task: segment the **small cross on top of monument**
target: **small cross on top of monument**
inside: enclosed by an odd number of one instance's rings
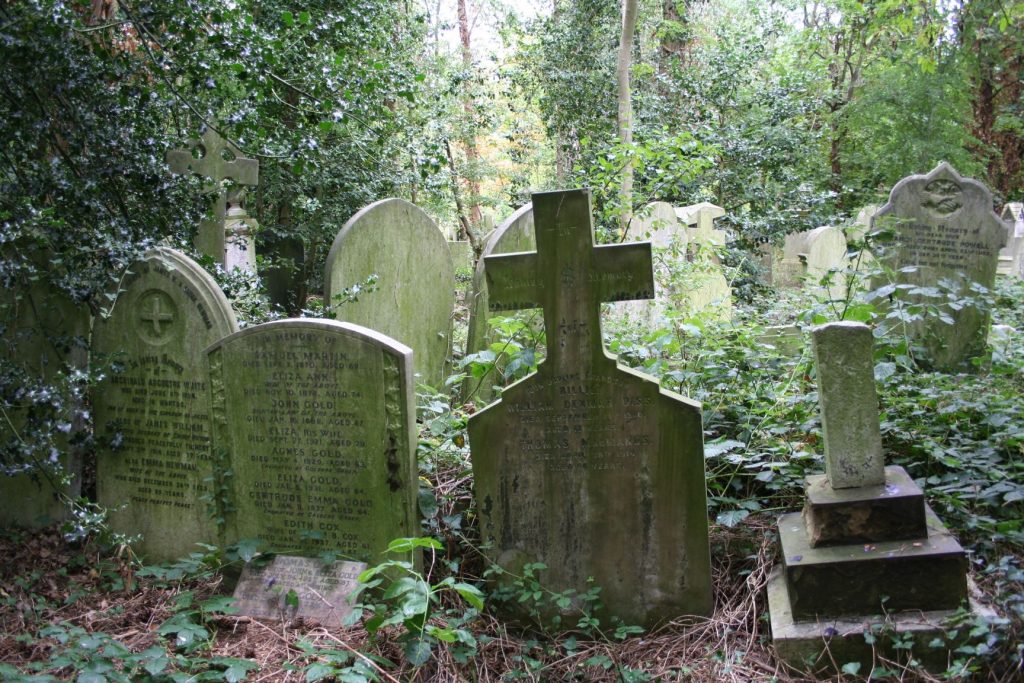
[[[586,189],[533,194],[532,198],[536,236],[537,251],[488,256],[484,259],[491,311],[539,307],[543,308],[549,356],[538,370],[557,372],[564,368],[578,369],[582,365],[614,361],[604,352],[600,328],[600,303],[605,302],[653,298],[654,292],[651,246],[648,242],[594,246],[590,194]]]
[[[241,150],[237,146],[221,137],[212,127],[207,127],[200,140],[190,140],[184,149],[171,150],[167,154],[167,161],[173,172],[181,174],[192,173],[206,178],[216,183],[226,179],[232,180],[240,185],[258,185],[259,161],[242,156]]]

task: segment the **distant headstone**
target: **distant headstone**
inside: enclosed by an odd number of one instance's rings
[[[680,222],[689,227],[689,234],[688,241],[691,258],[701,249],[711,248],[711,258],[718,264],[718,258],[712,248],[726,244],[726,236],[724,232],[714,227],[714,220],[725,215],[725,209],[709,202],[703,202],[679,208],[675,210]]]
[[[176,250],[163,247],[152,250],[128,269],[109,315],[95,320],[91,359],[95,370],[103,369],[104,378],[93,391],[97,448],[97,495],[99,503],[110,510],[111,529],[129,535],[142,534],[137,552],[151,562],[173,560],[196,550],[196,542],[217,543],[218,529],[215,519],[214,465],[210,450],[210,403],[204,348],[238,328],[230,305],[214,280],[193,261]]]
[[[878,419],[878,403],[875,388],[873,350],[874,339],[870,329],[862,323],[844,321],[822,325],[813,329],[811,335],[818,375],[819,401],[823,431],[826,475],[832,488],[838,489],[883,484],[885,479],[881,437]]]
[[[802,286],[806,272],[806,264],[801,255],[805,253],[805,243],[809,231],[785,234],[782,250],[777,250],[773,259],[773,284],[779,287],[798,288]]]
[[[259,567],[250,562],[245,565],[233,595],[234,605],[240,615],[288,621],[296,618],[313,619],[327,627],[340,627],[353,607],[349,597],[358,586],[358,575],[367,568],[365,563],[341,561],[326,563],[320,559],[283,555],[276,555],[267,565]]]
[[[88,339],[92,318],[88,307],[71,299],[42,277],[39,281],[0,294],[0,319],[3,363],[33,380],[55,385],[67,373],[86,369],[88,362]],[[67,414],[60,416],[70,427],[69,431],[52,429],[53,450],[25,452],[22,435],[28,413],[16,396],[3,401],[7,419],[0,421],[0,450],[18,454],[18,467],[25,465],[24,473],[8,476],[0,472],[0,527],[11,525],[34,528],[65,519],[67,509],[59,494],[77,499],[81,488],[81,459],[67,435],[82,431],[81,420],[74,415],[81,405],[66,406]],[[70,485],[63,486],[59,477],[65,474],[70,477]],[[9,467],[15,464],[14,460],[3,463]]]
[[[411,349],[379,333],[353,324],[319,319],[287,319],[250,327],[221,340],[208,348],[214,452],[233,474],[225,483],[227,497],[225,535],[227,542],[256,537],[276,552],[309,555],[331,550],[348,559],[377,562],[391,539],[416,535],[418,528],[416,509],[415,415]]]
[[[840,227],[823,226],[808,232],[803,244],[804,252],[800,255],[805,267],[804,275],[811,287],[823,295],[833,299],[843,299],[846,295],[847,241]],[[821,286],[821,282],[832,271],[832,275],[827,286]]]
[[[860,210],[854,220],[844,228],[848,246],[853,253],[849,253],[849,265],[852,270],[859,272],[866,272],[872,268],[874,259],[870,251],[866,246],[866,241],[869,235],[873,219],[880,207],[876,205],[867,205]]]
[[[517,210],[487,237],[475,269],[472,285],[473,289],[469,305],[469,324],[467,336],[466,355],[478,353],[488,348],[492,341],[488,321],[492,314],[489,308],[489,296],[487,280],[485,274],[485,261],[487,256],[499,254],[531,251],[536,248],[532,204],[527,204]],[[464,401],[474,397],[487,402],[495,395],[491,387],[501,381],[491,374],[480,377],[469,377],[464,381],[462,395]]]
[[[451,321],[454,306],[455,282],[451,253],[447,242],[435,223],[419,207],[400,199],[384,199],[363,208],[350,219],[337,234],[327,259],[325,271],[325,297],[338,319],[364,326],[391,337],[413,349],[416,374],[420,374],[419,381],[436,388],[442,387],[450,347]],[[336,298],[345,290],[366,281],[372,274],[377,276],[377,291],[361,294],[357,300],[340,303]]]
[[[589,579],[602,588],[601,599],[608,613],[645,627],[686,614],[709,614],[712,608],[701,414],[699,404],[662,389],[645,375],[620,367],[603,348],[600,326],[600,302],[652,297],[653,282],[649,243],[593,246],[589,192],[575,191],[533,194],[537,252],[488,256],[486,267],[491,310],[540,307],[544,313],[548,355],[535,373],[505,389],[500,400],[469,418],[469,432],[482,539],[492,547],[496,563],[516,573],[527,563],[540,562],[547,566],[539,581],[554,592],[587,590]]]
[[[453,266],[457,269],[472,269],[473,263],[473,251],[471,243],[465,240],[459,241],[453,241],[449,240],[448,243],[453,262]]]
[[[817,660],[824,649],[830,654],[821,659],[835,663],[859,662],[868,668],[878,655],[895,656],[889,643],[867,638],[879,623],[898,634],[899,648],[913,648],[913,657],[933,657],[945,668],[948,651],[935,652],[934,639],[947,636],[942,620],[953,615],[967,597],[967,560],[962,548],[930,508],[916,482],[899,466],[884,467],[874,384],[871,329],[860,322],[839,322],[816,327],[812,333],[817,365],[820,405],[825,436],[826,474],[807,476],[804,512],[782,515],[778,522],[782,561],[769,580],[768,597],[773,638],[781,658],[798,667]],[[921,613],[936,612],[922,625]]]
[[[173,172],[180,174],[193,173],[209,180],[214,197],[211,209],[212,217],[201,221],[195,244],[198,250],[212,258],[229,271],[235,268],[255,272],[255,247],[254,234],[259,224],[244,211],[244,186],[258,185],[259,162],[245,157],[237,146],[221,137],[212,127],[207,127],[200,140],[189,140],[185,148],[167,152],[167,161]],[[228,179],[240,187],[225,191],[220,184]]]
[[[998,274],[1014,276],[1019,278],[1024,277],[1024,203],[1017,203],[1011,202],[1004,206],[1001,216],[1007,227],[1007,243],[999,252]]]
[[[649,328],[656,324],[673,292],[671,263],[685,259],[688,236],[685,224],[680,224],[675,209],[667,202],[653,202],[634,214],[629,234],[636,239],[650,241],[653,252],[655,287],[654,299],[623,301],[613,303],[607,317],[611,321],[627,323]]]
[[[925,293],[945,281],[952,282],[961,289],[960,295],[970,295],[969,287],[975,283],[989,289],[994,285],[999,250],[1006,242],[1006,227],[993,211],[991,192],[980,182],[963,178],[947,163],[943,162],[927,175],[915,175],[903,179],[892,190],[889,201],[874,217],[874,227],[880,225],[893,231],[896,240],[875,255],[895,273],[898,282],[915,285],[922,290],[920,294],[899,294],[908,303],[944,303]],[[927,358],[923,359],[937,369],[947,371],[972,369],[971,359],[984,355],[989,316],[977,306],[965,305],[958,310],[947,307],[941,312],[954,320],[950,326],[937,315],[928,315],[923,320],[908,324],[908,334],[925,348]]]

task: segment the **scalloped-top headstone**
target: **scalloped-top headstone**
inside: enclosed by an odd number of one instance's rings
[[[977,296],[971,289],[974,283],[990,290],[994,284],[999,251],[1006,242],[1006,227],[994,212],[991,192],[981,182],[963,178],[947,163],[943,162],[927,175],[915,175],[902,179],[891,191],[889,201],[873,218],[873,228],[892,229],[894,240],[875,255],[896,274],[898,283],[916,285],[918,292],[896,293],[908,303],[939,304],[941,314],[928,313],[922,320],[908,323],[910,336],[924,347],[927,356],[921,359],[942,371],[970,370],[973,359],[984,354],[990,316],[976,305],[946,306],[945,283],[951,283],[961,296]],[[947,316],[953,320],[952,325],[942,321]]]
[[[415,456],[415,416],[411,350],[389,337],[355,324],[315,319],[287,319],[247,328],[216,343],[208,350],[214,446],[229,466],[233,476],[226,480],[225,541],[258,538],[273,552],[316,556],[330,550],[346,558],[377,563],[391,539],[416,535],[418,526],[415,503],[418,484]]]
[[[488,348],[492,341],[488,321],[492,314],[489,308],[489,295],[485,269],[486,257],[497,254],[532,251],[536,248],[532,204],[526,204],[517,210],[488,235],[475,269],[472,284],[473,289],[469,306],[470,310],[466,354],[478,353]],[[463,399],[477,398],[487,402],[493,397],[492,386],[499,381],[489,373],[483,377],[468,377],[463,384]]]
[[[97,494],[100,504],[111,510],[110,528],[129,535],[143,535],[136,551],[150,562],[169,561],[197,550],[195,543],[218,543],[218,527],[211,506],[216,500],[212,486],[214,467],[210,448],[209,391],[205,359],[205,347],[238,329],[228,301],[212,278],[196,262],[171,248],[156,248],[129,268],[109,315],[95,320],[91,356],[95,370],[103,368],[104,378],[93,391],[97,446]]]
[[[391,198],[375,202],[357,212],[338,232],[328,256],[325,269],[325,297],[338,319],[358,324],[392,337],[413,350],[415,372],[421,376],[417,380],[438,388],[442,385],[450,346],[451,317],[454,308],[455,280],[451,253],[446,239],[433,220],[418,207],[404,200]],[[357,299],[340,303],[338,299],[345,291],[363,283],[372,275],[377,275],[377,290],[361,293]]]
[[[621,367],[603,348],[600,321],[601,302],[652,297],[654,287],[649,243],[594,246],[589,192],[578,190],[533,194],[537,252],[489,256],[486,269],[492,309],[543,308],[548,356],[533,374],[505,389],[501,398],[468,420],[481,535],[499,565],[517,574],[530,562],[546,565],[538,580],[555,593],[571,590],[585,593],[594,581],[608,614],[647,627],[682,615],[709,614],[712,607],[701,414],[700,405],[665,390],[646,375]],[[549,604],[538,607],[552,615]]]

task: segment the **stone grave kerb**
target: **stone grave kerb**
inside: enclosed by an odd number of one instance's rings
[[[592,229],[590,196],[587,190],[533,194],[537,251],[486,256],[490,311],[542,307],[547,338],[547,359],[537,368],[540,375],[571,373],[600,366],[609,370],[615,367],[615,358],[604,350],[600,326],[600,307],[602,302],[654,298],[651,246],[648,242],[595,246]]]

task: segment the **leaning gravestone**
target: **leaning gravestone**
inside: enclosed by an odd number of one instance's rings
[[[225,537],[228,542],[257,538],[275,552],[312,555],[331,550],[349,559],[377,562],[391,539],[416,535],[418,524],[416,505],[415,416],[411,350],[394,340],[361,326],[329,320],[285,319],[248,328],[221,340],[208,349],[214,453],[233,474],[225,483],[227,499]]]
[[[916,286],[920,293],[898,294],[906,303],[940,304],[942,316],[932,314],[917,322],[908,323],[908,334],[925,348],[927,363],[940,371],[970,370],[972,359],[984,353],[989,321],[989,315],[976,305],[948,306],[931,291],[947,282],[960,291],[958,296],[973,295],[972,285],[993,288],[996,273],[998,253],[1006,240],[1006,227],[994,212],[991,192],[978,181],[962,178],[948,163],[943,162],[927,175],[915,175],[903,179],[891,190],[889,202],[874,216],[873,226],[893,230],[894,242],[875,254],[895,275],[897,283]],[[952,326],[941,319],[947,315],[954,320]]]
[[[92,354],[94,369],[113,363],[93,392],[97,447],[97,495],[99,503],[110,510],[111,529],[129,535],[142,534],[142,539],[136,550],[149,561],[170,561],[196,550],[196,542],[214,543],[219,540],[214,514],[213,463],[210,452],[208,378],[204,363],[206,346],[238,329],[229,303],[213,279],[192,260],[171,248],[156,248],[129,268],[109,315],[94,323]]]
[[[450,344],[451,320],[454,307],[455,281],[451,252],[443,234],[434,222],[419,207],[400,199],[385,199],[363,208],[344,225],[337,235],[327,258],[325,273],[325,298],[338,319],[364,326],[391,337],[413,349],[418,380],[436,388],[442,386]],[[372,275],[377,275],[377,290],[360,295],[357,300],[341,303],[339,298],[345,290],[364,282]]]
[[[809,282],[810,288],[817,294],[834,300],[846,298],[847,241],[841,228],[830,226],[822,226],[808,232],[804,242],[804,251],[802,255],[805,268],[805,277]],[[831,273],[826,285],[820,284]]]
[[[299,617],[316,620],[326,627],[341,627],[353,607],[350,596],[358,586],[358,576],[367,568],[364,563],[342,561],[325,562],[320,559],[283,555],[276,555],[266,566],[258,567],[252,562],[246,564],[234,592],[234,606],[240,615],[289,621]]]
[[[66,373],[85,369],[88,363],[88,339],[92,318],[87,306],[76,302],[47,281],[41,273],[39,279],[0,295],[0,319],[2,323],[2,363],[19,372],[24,372],[29,381],[39,381],[49,384],[58,383]],[[81,485],[81,459],[66,431],[53,429],[53,449],[25,455],[22,436],[28,412],[19,406],[18,396],[11,401],[4,406],[7,419],[0,421],[0,448],[9,453],[19,453],[18,466],[26,466],[24,473],[6,476],[0,471],[0,526],[40,527],[65,518],[67,509],[61,499],[61,494],[73,499],[79,497]],[[75,417],[81,405],[66,406],[69,413],[60,417],[70,427],[69,432],[81,432],[81,420]],[[61,483],[61,475],[67,475],[71,482],[66,486]]]
[[[532,204],[527,204],[516,211],[488,236],[477,262],[473,278],[466,351],[466,355],[478,353],[487,349],[492,341],[488,321],[490,317],[488,284],[485,273],[485,261],[487,256],[498,254],[530,251],[536,248]],[[500,381],[491,374],[480,377],[469,377],[463,384],[463,400],[467,401],[472,397],[488,402],[493,396],[492,386]]]
[[[652,297],[653,282],[650,245],[642,243],[594,247],[588,191],[533,194],[537,252],[489,256],[486,264],[491,310],[542,307],[549,354],[535,373],[505,389],[500,399],[470,418],[468,427],[483,541],[492,547],[496,563],[518,574],[528,562],[545,564],[539,580],[551,591],[586,591],[592,577],[607,611],[629,623],[648,626],[686,614],[709,614],[712,608],[701,413],[699,404],[659,388],[657,381],[618,365],[603,347],[600,326],[600,302]],[[555,608],[540,606],[550,616]]]

